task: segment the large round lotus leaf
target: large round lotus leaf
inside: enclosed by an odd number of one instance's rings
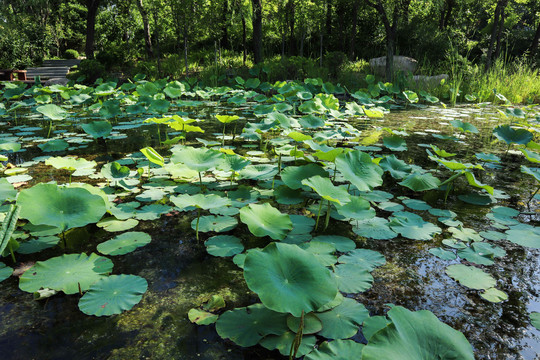
[[[296,235],[309,234],[315,226],[316,222],[314,219],[305,216],[299,215],[289,215],[291,222],[292,220],[293,227],[289,234],[290,235]]]
[[[350,196],[346,188],[334,186],[331,180],[317,175],[301,181],[303,185],[309,186],[311,188],[320,195],[323,199],[340,204],[341,205],[348,203],[350,200]]]
[[[386,219],[378,217],[373,218],[368,220],[356,222],[355,220],[353,223],[353,232],[360,236],[380,240],[386,240],[395,238],[397,235],[388,225],[389,223]]]
[[[129,310],[139,303],[148,286],[147,282],[144,278],[133,275],[112,275],[101,279],[91,286],[79,301],[79,309],[84,313],[88,315],[105,316],[122,313],[124,311]]]
[[[288,186],[283,185],[278,187],[274,191],[274,195],[275,199],[278,204],[287,205],[294,205],[302,203],[306,199],[300,191],[289,188]]]
[[[242,169],[239,173],[240,177],[244,179],[261,180],[271,179],[278,173],[278,169],[276,165],[264,164],[257,165],[249,165]]]
[[[38,146],[42,151],[47,152],[53,152],[62,151],[68,148],[70,144],[66,141],[62,139],[55,139],[49,141],[45,143],[38,144]]]
[[[120,232],[125,231],[131,229],[135,227],[139,224],[139,221],[134,219],[119,220],[114,217],[109,217],[100,221],[95,225],[102,228],[107,231],[112,232]]]
[[[495,279],[490,275],[478,268],[461,264],[454,264],[456,265],[451,265],[446,268],[446,273],[455,280],[461,283],[462,285],[472,289],[483,290],[494,287],[496,283]]]
[[[507,239],[508,240],[519,245],[539,249],[540,247],[540,228],[536,227],[526,224],[522,224],[513,226],[508,230],[506,231]]]
[[[335,235],[320,235],[312,239],[313,242],[321,242],[328,243],[333,245],[337,251],[342,252],[347,252],[355,249],[356,245],[354,241],[346,237]]]
[[[0,282],[8,278],[12,275],[13,271],[13,269],[12,268],[5,265],[4,263],[0,263]]]
[[[90,169],[96,166],[98,164],[94,161],[89,161],[83,158],[78,159],[73,157],[51,157],[46,160],[44,164],[52,166],[57,169],[63,169],[67,170],[72,171],[83,169]]]
[[[269,350],[277,350],[284,356],[289,356],[290,354],[291,347],[295,339],[296,334],[290,331],[288,331],[280,335],[270,335],[263,338],[259,343],[260,345]],[[301,357],[313,350],[315,346],[316,342],[315,336],[303,336],[300,345],[296,354],[296,358]]]
[[[392,323],[386,316],[373,316],[368,318],[364,321],[362,329],[362,333],[368,342],[375,333]]]
[[[69,113],[64,109],[63,108],[53,104],[46,104],[48,105],[43,105],[36,108],[37,111],[42,114],[46,117],[51,120],[63,120],[67,117]]]
[[[380,167],[385,171],[389,172],[391,176],[395,179],[402,179],[406,177],[412,171],[412,167],[408,165],[405,161],[398,159],[394,154],[384,157],[379,163]]]
[[[235,217],[227,216],[216,216],[211,215],[207,216],[201,216],[199,219],[199,227],[198,231],[203,232],[225,232],[229,231],[233,229],[238,225],[238,221]],[[194,219],[191,223],[191,228],[196,231],[196,223],[197,219]]]
[[[385,264],[386,260],[384,256],[380,253],[376,251],[367,249],[356,249],[342,256],[337,260],[341,263],[346,264],[352,264],[359,265],[361,269],[364,269],[370,272],[376,268]]]
[[[460,121],[462,120],[454,120],[450,121],[450,123],[452,126],[464,132],[477,133],[478,133],[478,129],[473,125],[471,123]]]
[[[127,232],[122,234],[121,234],[112,239],[99,244],[98,243],[97,250],[101,253],[107,255],[121,255],[126,254],[133,251],[138,248],[146,245],[151,242],[151,238],[149,234],[142,232]]]
[[[228,311],[221,315],[216,323],[216,329],[218,334],[223,338],[229,339],[241,346],[248,347],[255,345],[265,336],[270,334],[277,335],[287,332],[287,314],[278,313],[270,310],[261,304],[255,304],[250,306],[242,308],[238,308]]]
[[[188,207],[192,206],[206,210],[217,208],[225,207],[231,205],[231,201],[224,197],[214,194],[205,195],[203,194],[190,195],[188,194],[183,194],[171,197],[170,200],[178,207],[182,209]]]
[[[512,143],[524,145],[528,144],[533,138],[533,134],[529,131],[525,129],[515,129],[508,125],[500,125],[493,130],[493,134],[500,140],[504,141],[508,144],[512,144]]]
[[[334,254],[336,250],[333,244],[326,242],[311,241],[306,243],[300,244],[298,246],[303,249],[315,255],[321,264],[325,266],[332,266],[337,262],[337,258]]]
[[[262,204],[251,204],[240,209],[240,220],[247,225],[252,234],[258,237],[269,236],[275,240],[281,240],[285,238],[287,234],[292,228],[292,222],[287,214],[283,214],[277,209],[267,203]]]
[[[217,166],[222,161],[224,154],[218,151],[204,148],[183,147],[179,149],[173,150],[173,154],[170,160],[174,163],[183,163],[191,169],[201,172],[207,171]]]
[[[112,126],[110,122],[105,120],[106,121],[96,121],[82,125],[83,130],[88,134],[94,138],[104,138],[108,136],[111,132],[112,130]]]
[[[314,351],[305,356],[304,360],[342,360],[361,359],[364,344],[358,343],[352,340],[336,340],[329,342],[324,342]]]
[[[333,300],[337,292],[337,284],[330,271],[321,264],[315,256],[295,245],[272,243],[263,250],[249,252],[244,262],[244,276],[248,286],[251,290],[258,294],[263,304],[270,309],[280,312],[287,312],[299,317],[303,311],[307,313],[317,309]]]
[[[304,322],[302,330],[302,333],[306,335],[315,333],[319,332],[322,328],[322,323],[317,316],[313,313],[309,313],[304,316]],[[296,317],[289,315],[287,319],[287,324],[289,328],[292,332],[297,333],[300,327],[301,319],[300,317]]]
[[[30,254],[39,252],[45,249],[53,247],[57,245],[60,239],[59,237],[55,236],[48,236],[42,237],[36,239],[32,239],[27,241],[21,242],[19,248],[17,249],[17,253],[24,254]]]
[[[393,151],[397,151],[399,152],[403,151],[407,151],[407,145],[404,139],[399,136],[396,135],[383,138],[383,142],[384,146]]]
[[[214,256],[223,257],[233,256],[240,253],[245,249],[239,238],[234,236],[226,235],[219,235],[209,238],[205,243],[206,249],[209,254]]]
[[[409,175],[402,181],[399,184],[408,188],[414,191],[425,191],[434,189],[438,188],[441,183],[440,180],[429,173],[420,173],[416,172]]]
[[[362,352],[362,360],[430,360],[434,359],[445,360],[474,360],[473,349],[463,334],[438,320],[434,314],[425,310],[413,312],[399,306],[395,306],[388,312],[388,316],[393,323],[383,328],[372,336]]]
[[[70,254],[52,258],[45,261],[39,261],[24,273],[20,278],[19,287],[21,290],[33,293],[43,288],[47,288],[63,292],[67,294],[74,294],[79,292],[79,286],[82,292],[89,289],[91,285],[111,272],[113,267],[113,263],[110,259],[93,254],[89,255],[83,254]]]
[[[341,264],[335,267],[335,276],[338,282],[338,289],[344,293],[358,293],[363,292],[371,288],[373,283],[373,277],[368,270],[361,266],[356,264]]]
[[[364,305],[359,303],[352,299],[348,298],[344,298],[343,302],[331,310],[316,314],[323,323],[323,328],[319,334],[329,339],[346,339],[352,337],[358,332],[359,328],[365,319],[369,317],[369,312]]]
[[[15,200],[16,196],[17,196],[18,192],[10,182],[4,178],[0,178],[0,203],[2,203],[7,200],[8,201]]]
[[[374,209],[372,209],[370,203],[366,200],[361,197],[357,196],[350,196],[350,202],[343,205],[336,205],[336,209],[339,214],[344,217],[356,220],[367,220],[375,217],[376,213]]]
[[[468,193],[470,194],[466,194],[458,195],[458,199],[469,204],[477,205],[486,206],[493,204],[497,202],[496,198],[488,194],[472,193]]]
[[[108,163],[104,165],[101,169],[101,174],[106,178],[110,180],[119,180],[129,176],[130,172],[129,168],[125,166],[123,166],[117,162],[111,162],[113,163]]]
[[[382,185],[383,181],[382,179],[383,169],[378,165],[374,163],[369,155],[360,151],[353,151],[340,155],[336,158],[335,162],[337,170],[340,171],[344,178],[349,181],[361,191],[367,191],[371,190],[375,187]]]
[[[320,118],[313,115],[307,115],[299,119],[299,124],[304,128],[311,129],[320,127],[324,126],[325,122],[324,120]]]
[[[430,240],[433,234],[440,233],[442,230],[437,226],[429,222],[424,221],[419,215],[408,212],[399,212],[394,214],[389,225],[391,229],[406,238],[416,240]]]
[[[494,264],[494,258],[498,258],[506,256],[506,251],[499,247],[485,242],[478,241],[473,243],[468,247],[464,249],[458,251],[458,256],[468,261],[476,264],[485,265],[490,265]]]
[[[64,231],[72,228],[84,226],[99,221],[106,211],[106,206],[104,200],[100,196],[92,194],[87,190],[83,188],[59,187],[55,184],[48,184],[42,183],[21,191],[16,202],[21,208],[20,217],[28,220],[35,225],[48,225],[57,227]]]
[[[432,208],[432,207],[424,201],[423,200],[411,199],[406,199],[402,201],[404,205],[411,209],[416,210],[421,210],[419,211],[428,210]]]
[[[530,316],[531,324],[538,330],[540,330],[540,313],[538,312],[534,312],[530,314]]]
[[[302,187],[302,180],[318,175],[324,177],[328,177],[328,174],[321,166],[313,164],[301,166],[289,166],[284,169],[281,173],[281,179],[289,188],[294,189],[298,189]]]

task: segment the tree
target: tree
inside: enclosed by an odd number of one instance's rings
[[[255,64],[261,63],[263,59],[262,50],[262,36],[263,38],[262,29],[262,0],[252,0],[252,5],[253,15],[252,19],[253,31],[253,46],[254,60]]]
[[[146,51],[148,58],[153,58],[154,54],[151,37],[148,15],[147,11],[143,3],[143,0],[136,0],[137,6],[141,15],[143,23],[143,31]]]
[[[486,60],[485,70],[487,71],[491,67],[492,61],[493,50],[494,50],[496,39],[499,48],[500,44],[500,37],[502,29],[504,26],[504,12],[506,7],[508,3],[508,0],[497,0],[497,3],[494,15],[493,25],[491,33],[487,55]]]
[[[86,35],[85,52],[87,59],[94,59],[94,52],[95,30],[95,22],[98,9],[100,4],[100,0],[86,0],[87,10],[88,10],[87,14],[86,23]]]

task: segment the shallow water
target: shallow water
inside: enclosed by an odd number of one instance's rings
[[[282,359],[278,352],[271,352],[259,347],[244,349],[220,338],[212,326],[196,326],[187,319],[187,311],[207,300],[214,294],[222,294],[229,309],[254,303],[257,297],[247,289],[240,269],[229,260],[208,255],[202,243],[198,243],[189,225],[195,214],[171,212],[157,220],[141,222],[134,230],[147,232],[153,237],[150,244],[129,254],[114,257],[114,272],[140,275],[148,280],[149,290],[135,308],[120,315],[102,318],[85,315],[77,309],[78,296],[57,295],[43,301],[34,301],[30,294],[20,291],[14,277],[0,283],[0,353],[4,359]],[[335,220],[324,233],[347,236],[357,241],[357,245],[383,252],[388,263],[374,272],[374,287],[364,293],[353,295],[370,310],[371,315],[382,315],[390,302],[414,310],[429,309],[444,322],[464,333],[473,346],[478,359],[537,359],[540,352],[540,332],[529,324],[529,312],[540,311],[540,251],[528,249],[506,241],[496,243],[507,251],[507,255],[490,266],[481,267],[498,278],[497,287],[508,294],[509,300],[496,304],[487,302],[479,296],[480,292],[463,287],[444,273],[446,266],[460,261],[443,261],[428,253],[428,249],[440,246],[443,236],[438,234],[433,241],[417,241],[398,238],[385,241],[363,240]],[[366,133],[387,127],[406,131],[409,150],[395,155],[401,159],[426,167],[436,167],[419,144],[435,144],[450,152],[458,152],[461,160],[481,151],[503,152],[504,148],[485,131],[460,143],[433,138],[432,134],[452,134],[448,120],[459,119],[473,123],[480,129],[491,130],[500,119],[495,108],[460,107],[446,110],[434,107],[393,112],[381,120],[357,120],[351,122]],[[55,124],[54,137],[65,130],[76,148],[68,153],[96,160],[101,165],[109,161],[121,159],[145,146],[152,146],[166,154],[160,147],[155,124],[133,129],[122,129],[126,119],[114,123],[117,137],[103,142],[91,141],[75,123]],[[524,203],[533,189],[532,182],[519,172],[519,163],[527,160],[509,153],[508,163],[518,164],[504,171],[488,172],[482,180],[509,194],[509,199],[500,199],[497,204],[528,211]],[[456,198],[466,188],[458,188],[445,205],[442,195],[430,192],[423,197],[431,206],[451,209],[465,225],[479,231],[489,229],[485,216],[491,208],[465,204]],[[92,225],[67,235],[68,253],[95,252],[96,243],[112,236]],[[26,131],[24,127],[13,129],[14,119],[5,119],[1,127],[3,136],[23,137],[46,136],[48,124],[21,116],[16,125],[30,127],[43,126],[44,130]],[[23,187],[44,181],[68,182],[68,172],[54,170],[42,163],[31,166],[28,174],[34,177]],[[25,142],[25,151],[9,155],[9,162],[19,165],[43,154],[34,144]],[[235,112],[232,108],[215,108],[215,102],[200,107],[181,109],[203,119],[212,113]],[[62,253],[62,249],[42,251],[36,255],[18,255],[18,263],[48,259]],[[418,198],[416,194],[385,178],[383,189],[397,196],[403,195]],[[257,245],[243,225],[234,230],[250,247]],[[219,124],[205,125],[206,135],[222,132]],[[520,215],[521,222],[538,223],[539,215]],[[104,182],[100,179],[72,177],[73,181]],[[436,218],[425,211],[413,211],[436,223]],[[377,209],[378,216],[387,217],[392,213]],[[78,140],[88,141],[87,147],[79,148]],[[377,154],[390,154],[390,150],[382,148]],[[537,203],[533,201],[531,211],[537,214]],[[364,340],[360,332],[354,339]],[[165,137],[163,126],[160,136]]]

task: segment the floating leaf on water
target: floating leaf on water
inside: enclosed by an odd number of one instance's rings
[[[208,216],[201,216],[199,219],[199,232],[226,232],[232,230],[239,224],[236,218],[229,216],[216,216],[210,215]],[[191,228],[196,231],[196,223],[197,219],[194,219],[191,223]]]
[[[458,251],[458,256],[470,262],[481,265],[490,265],[494,264],[494,258],[498,258],[506,256],[506,251],[499,247],[485,242],[478,241],[473,243],[468,247]]]
[[[348,293],[358,293],[366,291],[372,287],[373,277],[364,265],[353,263],[339,264],[335,268],[335,276],[338,282],[338,288],[341,292]]]
[[[292,229],[292,223],[288,215],[282,213],[277,209],[267,203],[262,204],[251,204],[245,207],[240,210],[240,220],[247,225],[252,234],[258,237],[269,236],[273,239],[278,240],[284,239],[288,231]]]
[[[305,243],[298,244],[299,247],[316,256],[316,257],[323,266],[332,266],[337,262],[337,258],[334,254],[336,250],[333,244],[325,242],[319,242],[312,240]]]
[[[409,175],[412,170],[412,167],[402,160],[398,159],[395,155],[392,154],[383,158],[379,163],[380,167],[385,171],[389,172],[391,176],[395,179],[402,179]]]
[[[302,180],[302,184],[308,186],[320,195],[323,199],[340,204],[340,205],[345,204],[350,201],[350,195],[344,187],[340,187],[334,186],[331,180],[318,175]]]
[[[293,227],[289,234],[289,235],[300,234],[309,234],[312,230],[314,228],[315,224],[316,223],[314,219],[304,216],[300,215],[289,215],[291,222],[292,220]]]
[[[97,250],[102,254],[115,256],[116,255],[123,255],[131,252],[135,250],[140,247],[147,245],[151,242],[151,238],[149,234],[142,232],[128,232],[121,234],[110,240],[104,242],[97,245]]]
[[[313,313],[309,313],[304,316],[304,324],[302,329],[302,333],[306,335],[313,334],[319,332],[322,328],[322,324],[318,317]],[[301,318],[292,316],[294,315],[289,315],[287,319],[287,324],[289,328],[292,332],[297,333],[300,327]]]
[[[530,319],[532,326],[533,326],[538,330],[540,330],[540,313],[538,312],[532,312],[530,315]]]
[[[405,140],[403,138],[394,135],[394,136],[387,137],[383,138],[383,145],[392,151],[397,151],[399,152],[408,150]]]
[[[353,230],[357,235],[378,240],[387,240],[395,238],[398,235],[388,226],[389,224],[388,220],[378,217],[374,217],[374,218],[367,220],[357,222],[353,222]]]
[[[494,241],[505,240],[507,237],[508,236],[504,233],[503,233],[496,231],[490,230],[486,230],[488,231],[483,231],[479,232],[479,235],[485,239]]]
[[[431,248],[433,249],[429,249],[429,253],[443,260],[454,260],[456,259],[456,255],[454,252],[442,249],[443,248]]]
[[[430,240],[434,234],[440,233],[442,230],[437,226],[429,222],[424,221],[419,215],[408,212],[398,212],[394,213],[389,224],[390,228],[394,231],[409,239],[418,240]]]
[[[17,249],[17,253],[24,254],[30,254],[39,252],[45,249],[53,247],[57,245],[60,239],[59,237],[55,236],[43,236],[45,237],[40,237],[36,239],[32,239],[27,241],[21,242],[19,248]]]
[[[346,339],[352,337],[358,332],[359,328],[365,319],[369,317],[369,312],[364,305],[359,303],[352,299],[348,298],[344,298],[343,302],[331,310],[317,314],[323,325],[323,329],[317,334],[329,339]]]
[[[364,321],[362,329],[362,332],[365,338],[369,341],[373,335],[384,328],[393,323],[385,316],[371,316]]]
[[[84,313],[88,315],[101,316],[107,316],[121,313],[124,311],[132,309],[135,305],[139,303],[148,286],[147,282],[144,278],[133,275],[125,275],[112,275],[101,279],[91,286],[79,301],[79,309]]]
[[[292,344],[294,343],[296,336],[295,332],[288,331],[280,335],[269,335],[263,338],[259,343],[262,346],[269,350],[277,350],[284,356],[289,356]],[[303,336],[296,355],[297,358],[301,357],[313,350],[315,346],[316,342],[316,336]]]
[[[226,235],[220,235],[209,238],[205,243],[206,249],[209,254],[214,256],[223,257],[233,256],[240,253],[244,250],[244,246],[242,244],[240,239],[234,236]]]
[[[496,285],[496,281],[492,276],[477,268],[472,266],[468,266],[460,264],[451,265],[446,268],[446,274],[462,284],[464,286],[473,289],[481,290],[485,290],[493,287]]]
[[[338,213],[339,214],[344,217],[356,220],[367,220],[373,218],[376,214],[375,209],[371,208],[370,203],[361,197],[357,196],[350,196],[350,201],[344,205],[335,205]]]
[[[13,271],[13,268],[6,266],[5,264],[0,262],[0,282],[1,282],[8,278],[12,275]]]
[[[370,272],[374,270],[377,267],[384,265],[386,261],[385,257],[380,253],[376,251],[367,249],[355,249],[346,254],[341,256],[338,260],[340,263],[349,264],[354,264]]]
[[[336,340],[328,342],[324,342],[315,350],[305,356],[304,360],[339,360],[356,359],[360,359],[362,355],[362,351],[364,347],[364,344],[358,343],[352,340]]]
[[[337,170],[342,174],[345,179],[349,181],[361,191],[367,191],[371,190],[375,187],[382,185],[383,181],[382,179],[383,169],[378,165],[372,162],[372,158],[367,154],[360,151],[353,151],[337,156],[335,162]]]
[[[493,133],[498,139],[503,141],[510,145],[512,143],[521,145],[525,145],[529,143],[533,138],[533,134],[529,131],[525,129],[515,129],[508,125],[498,125],[493,131]]]
[[[488,194],[470,193],[468,194],[464,195],[460,195],[459,194],[458,199],[464,202],[475,205],[487,206],[493,204],[497,202],[496,198],[493,197]]]
[[[196,324],[199,325],[209,325],[216,322],[218,320],[219,316],[208,312],[193,308],[188,311],[188,317],[191,322]]]
[[[489,288],[479,295],[481,296],[481,297],[490,302],[497,303],[504,301],[508,299],[508,295],[504,292],[495,288]]]
[[[411,209],[415,210],[419,210],[422,211],[431,209],[432,207],[424,201],[415,199],[406,199],[402,201],[404,205]]]
[[[506,231],[506,239],[514,243],[522,246],[540,249],[540,228],[536,227],[526,224],[521,224],[514,226],[510,227],[510,229]]]
[[[422,173],[414,172],[406,177],[403,181],[399,182],[399,184],[408,188],[414,191],[425,191],[434,189],[438,188],[441,183],[440,180],[429,173]]]
[[[378,208],[385,211],[394,212],[404,211],[404,206],[398,203],[387,201],[389,202],[382,202],[377,205]]]
[[[302,180],[318,175],[324,177],[328,177],[328,174],[321,166],[313,164],[309,164],[302,166],[288,166],[282,171],[281,176],[282,181],[291,189],[298,189],[302,187]]]
[[[55,139],[49,141],[45,143],[38,144],[38,146],[42,151],[47,152],[55,152],[62,151],[66,150],[69,146],[68,142],[62,139]]]
[[[113,217],[109,217],[100,221],[95,225],[102,228],[107,231],[112,232],[119,232],[131,229],[135,227],[140,223],[136,219],[119,220]]]
[[[335,235],[320,235],[313,238],[312,241],[317,242],[321,242],[328,243],[334,246],[337,251],[342,252],[347,252],[355,249],[356,245],[354,241],[346,237]]]

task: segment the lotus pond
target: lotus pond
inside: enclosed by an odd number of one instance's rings
[[[536,359],[540,349],[540,233],[538,212],[540,181],[540,106],[514,107],[500,95],[502,104],[474,104],[449,108],[429,94],[403,91],[391,84],[370,82],[370,88],[354,93],[316,79],[270,84],[254,79],[236,79],[230,87],[204,88],[193,82],[146,81],[141,76],[132,82],[27,88],[7,83],[0,92],[1,221],[0,244],[0,351],[3,359],[276,359]]]

